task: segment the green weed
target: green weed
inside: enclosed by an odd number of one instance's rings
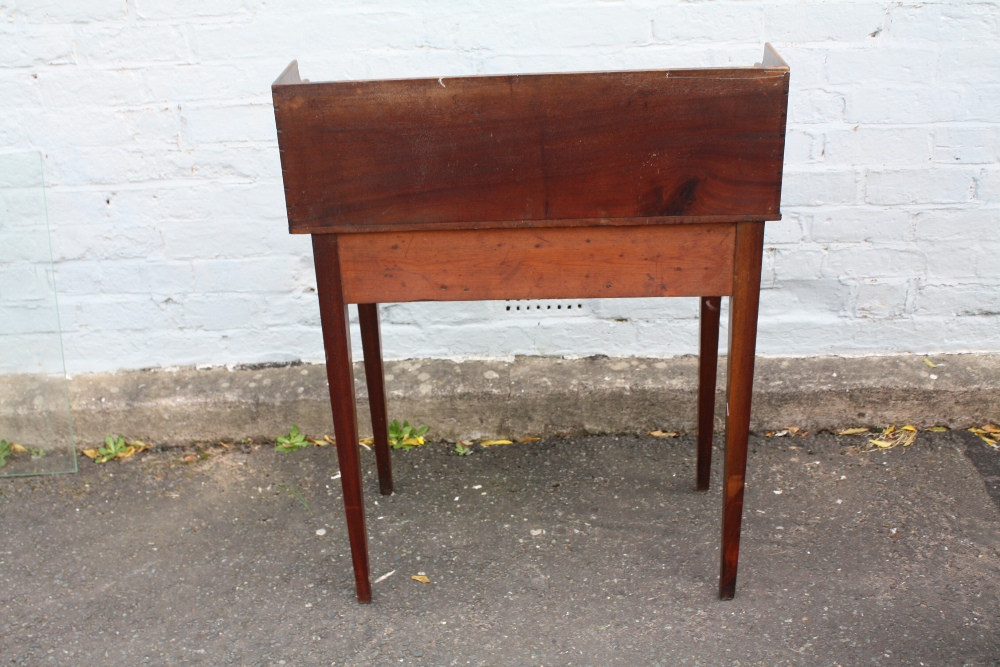
[[[304,434],[301,433],[297,425],[292,425],[288,434],[284,436],[279,436],[276,440],[277,444],[275,448],[278,452],[287,453],[293,452],[308,446],[311,444]]]
[[[388,438],[390,446],[395,449],[402,449],[407,450],[417,446],[421,445],[425,442],[423,437],[430,428],[426,425],[415,427],[405,420],[402,424],[397,420],[393,420],[389,425],[389,431]]]
[[[310,514],[313,514],[310,506],[300,491],[292,485],[285,484],[284,482],[279,482],[276,486],[279,491],[287,493],[293,496],[306,511]]]
[[[116,438],[110,435],[105,437],[105,446],[97,449],[97,456],[94,460],[98,463],[104,463],[116,458],[125,453],[128,447],[124,437],[120,435]]]
[[[137,440],[128,443],[122,435],[116,436],[109,435],[105,437],[105,446],[94,449],[83,450],[83,454],[100,464],[117,459],[126,459],[137,453],[150,449],[151,445]]]

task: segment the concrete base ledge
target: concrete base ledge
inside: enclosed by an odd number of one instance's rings
[[[420,359],[385,363],[390,417],[429,425],[431,437],[447,439],[561,434],[642,433],[655,428],[691,431],[696,427],[696,357],[663,359],[594,357],[579,359],[520,357],[513,360],[463,361]],[[286,432],[293,423],[309,434],[333,433],[324,365],[297,364],[278,367],[192,369],[137,371],[77,376],[70,381],[70,393],[77,443],[86,446],[101,441],[106,434],[119,433],[161,444],[271,437]],[[921,356],[846,358],[759,358],[757,364],[752,428],[759,430],[795,425],[808,430],[894,423],[962,427],[1000,419],[1000,355],[969,355],[934,356],[937,368],[930,368]],[[25,413],[34,397],[10,375],[0,385],[0,411]],[[367,397],[361,363],[355,369],[362,436],[370,432]],[[725,359],[721,360],[716,420],[721,427],[724,410]]]

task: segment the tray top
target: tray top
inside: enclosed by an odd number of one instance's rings
[[[272,87],[290,231],[300,233],[594,225],[622,225],[778,219],[789,77],[788,68],[768,44],[762,65],[750,67],[434,78],[312,83],[301,81],[294,61]]]

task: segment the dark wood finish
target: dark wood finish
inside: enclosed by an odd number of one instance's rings
[[[297,230],[291,233],[358,233],[381,232],[426,231],[431,228],[435,231],[460,230],[515,229],[536,229],[582,227],[592,228],[605,227],[625,227],[667,225],[730,223],[742,221],[764,221],[764,216],[746,215],[748,216],[725,215],[723,216],[679,216],[665,217],[567,219],[491,221],[449,221],[432,224],[403,222],[394,225],[375,223],[361,227],[352,225],[342,231],[332,232],[323,227],[309,227]]]
[[[784,68],[750,67],[363,81],[297,83],[297,69],[288,71],[272,87],[290,229],[298,233],[368,231],[391,229],[439,229],[453,223],[474,223],[476,227],[541,226],[538,222],[557,221],[559,225],[636,224],[635,219],[674,217],[692,222],[778,219],[789,71]]]
[[[390,448],[388,441],[388,425],[381,346],[381,341],[378,308],[377,303],[359,303],[358,306],[366,380],[367,385],[380,491],[384,495],[392,495],[393,489]]]
[[[615,297],[696,296],[705,292],[728,295],[731,290],[735,224],[658,226],[615,228],[501,229],[355,234],[341,234],[342,263],[345,297],[349,302],[441,300]]]
[[[699,491],[708,491],[710,479],[715,402],[721,297],[712,296],[700,298],[700,336],[697,435],[698,440],[696,486]]]
[[[723,481],[723,506],[722,539],[719,593],[721,599],[732,599],[735,593],[743,503],[751,406],[764,228],[763,222],[738,223],[737,228],[735,266],[732,295],[730,300],[727,392],[726,448]]]
[[[760,65],[750,68],[473,77],[310,84],[301,80],[294,61],[272,87],[290,231],[312,234],[331,398],[358,600],[371,601],[347,305],[358,302],[382,493],[392,491],[377,303],[422,300],[682,296],[702,296],[697,487],[705,490],[709,483],[721,296],[731,295],[720,597],[732,598],[735,591],[749,427],[764,220],[778,220],[789,75],[787,66],[768,44]]]
[[[371,588],[369,572],[367,537],[362,488],[353,371],[347,303],[344,299],[339,266],[338,237],[334,235],[314,235],[312,239],[322,328],[326,357],[326,364],[337,449],[358,602],[371,603]]]

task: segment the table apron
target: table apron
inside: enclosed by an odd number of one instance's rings
[[[611,227],[540,228],[356,233],[338,234],[339,257],[345,303],[370,303],[515,299],[689,296],[726,296],[732,294],[736,223]]]

